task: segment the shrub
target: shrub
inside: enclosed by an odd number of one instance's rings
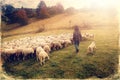
[[[43,26],[40,26],[36,32],[37,34],[37,32],[41,32],[45,31],[45,25],[41,25]]]

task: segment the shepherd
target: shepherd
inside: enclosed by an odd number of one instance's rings
[[[74,27],[73,38],[73,43],[75,47],[76,51],[77,54],[79,51],[79,45],[82,40],[82,36],[80,30],[79,31],[79,26],[75,25]]]

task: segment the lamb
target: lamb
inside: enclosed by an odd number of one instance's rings
[[[48,55],[44,50],[42,47],[37,47],[36,52],[36,56],[38,61],[39,60],[41,65],[45,63],[45,59],[46,57],[49,61],[49,56]]]
[[[94,41],[88,46],[88,50],[87,54],[93,54],[96,48],[95,41]]]

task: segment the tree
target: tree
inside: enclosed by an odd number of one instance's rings
[[[38,6],[37,10],[36,11],[38,19],[39,18],[43,18],[41,19],[45,18],[48,18],[49,16],[47,9],[47,7],[44,1],[41,1],[39,5]]]
[[[3,5],[2,8],[2,21],[4,21],[8,23],[14,23],[15,22],[15,18],[13,12],[14,14],[15,8],[11,5]]]
[[[54,6],[48,8],[48,11],[50,15],[52,15],[59,14],[64,12],[64,8],[62,4],[60,3],[59,3]]]
[[[57,3],[56,7],[57,9],[57,13],[63,13],[64,12],[64,8],[62,4],[61,3]]]
[[[17,23],[22,24],[20,25],[24,25],[28,24],[28,18],[25,10],[23,8],[14,12],[14,16],[16,17]]]
[[[7,24],[18,23],[21,25],[25,25],[28,24],[28,18],[26,13],[24,9],[23,8],[18,10],[16,9],[11,5],[6,5],[2,6],[2,21],[5,21]]]
[[[69,13],[67,14],[72,14],[76,11],[75,8],[71,7],[70,7],[68,8],[67,8],[65,12]]]
[[[35,17],[35,13],[32,8],[24,8],[24,10],[25,10],[28,17],[29,18]]]
[[[51,15],[56,15],[57,13],[57,7],[56,6],[52,6],[48,8],[48,13]]]

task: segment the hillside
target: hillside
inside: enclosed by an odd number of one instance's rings
[[[99,26],[99,27],[104,25],[109,26],[114,25],[114,23],[118,22],[116,21],[112,21],[112,18],[115,17],[115,16],[106,11],[107,12],[95,11],[96,12],[92,11],[86,12],[82,11],[84,12],[79,12],[72,14],[68,14],[66,13],[58,15],[55,16],[47,19],[37,21],[28,25],[21,27],[12,30],[3,32],[3,36],[8,36],[21,34],[26,33],[32,33],[39,32],[41,28],[42,30],[44,27],[45,31],[61,29],[71,29],[72,26],[77,24],[78,25],[82,26],[84,23],[88,24],[93,27],[95,27]],[[117,18],[116,19],[117,21]]]

